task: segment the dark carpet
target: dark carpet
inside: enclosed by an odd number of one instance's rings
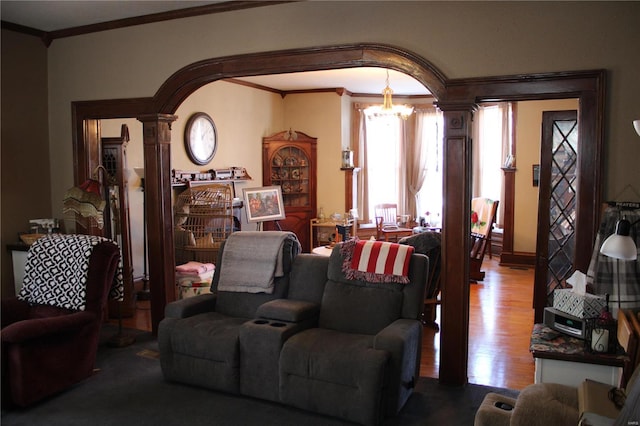
[[[150,333],[127,331],[136,334],[136,343],[126,348],[110,348],[105,343],[106,339],[115,334],[117,328],[107,325],[104,329],[98,356],[96,374],[67,391],[24,410],[2,410],[1,425],[58,426],[107,426],[182,425],[249,426],[282,426],[295,425],[314,426],[351,425],[351,423],[252,398],[231,395],[164,381],[157,356],[157,342]],[[385,421],[383,425],[473,425],[474,415],[487,392],[497,392],[513,397],[517,396],[517,391],[477,385],[468,385],[464,387],[449,387],[440,385],[436,379],[421,378],[414,393],[398,416]]]

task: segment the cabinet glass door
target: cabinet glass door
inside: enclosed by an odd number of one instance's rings
[[[283,200],[285,207],[307,207],[310,203],[310,199],[309,195],[310,185],[309,166],[310,162],[305,152],[294,146],[284,146],[275,152],[271,160],[271,183],[274,185],[280,185],[282,190]]]

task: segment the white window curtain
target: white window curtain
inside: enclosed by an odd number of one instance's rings
[[[356,207],[358,211],[358,220],[361,224],[370,222],[368,208],[364,208],[369,204],[368,184],[369,180],[368,177],[369,173],[365,166],[367,163],[366,134],[366,123],[364,110],[369,106],[368,104],[354,103],[353,105],[352,136],[354,152],[355,165],[360,168],[357,181],[357,202]]]
[[[365,108],[365,148],[367,159],[364,167],[367,171],[368,188],[368,203],[365,207],[370,218],[375,217],[374,206],[383,203],[393,203],[398,205],[398,214],[405,214],[406,186],[405,159],[403,155],[406,149],[404,140],[406,123],[400,118],[392,115],[386,116],[377,116],[370,113]]]
[[[434,107],[424,107],[416,110],[416,132],[417,138],[420,142],[419,146],[421,158],[421,167],[423,179],[418,190],[416,200],[416,220],[423,216],[431,226],[439,226],[441,222],[443,202],[443,180],[442,173],[443,159],[442,155],[443,151],[443,113]]]
[[[498,227],[502,227],[504,212],[504,175],[501,169],[505,164],[508,156],[512,155],[512,103],[493,103],[481,105],[476,114],[473,131],[473,146],[472,197],[485,197],[500,201],[496,222]]]
[[[416,105],[415,113],[405,121],[398,117],[378,117],[366,113],[367,104],[354,104],[353,140],[357,142],[355,152],[357,163],[361,170],[358,181],[358,209],[361,222],[370,222],[374,214],[372,210],[375,204],[386,203],[397,203],[399,214],[407,214],[417,219],[421,214],[421,203],[427,200],[436,205],[441,212],[442,200],[441,158],[442,146],[441,124],[436,123],[443,118],[435,107],[430,105]],[[439,145],[428,149],[424,148],[426,143]],[[424,193],[425,182],[429,183],[430,190]],[[439,179],[434,177],[437,172],[441,175]],[[427,165],[429,158],[433,164]]]

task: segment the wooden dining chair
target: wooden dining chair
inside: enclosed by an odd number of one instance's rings
[[[374,206],[376,225],[376,239],[384,241],[396,241],[400,238],[412,234],[412,229],[408,228],[400,227],[398,223],[397,204],[389,203],[382,203]]]
[[[639,341],[640,337],[640,326],[633,311],[630,310],[620,309],[617,316],[618,323],[617,332],[618,343],[627,354],[627,359],[623,368],[621,387],[625,387],[633,372],[640,361],[638,357],[640,353]]]
[[[470,276],[471,280],[483,280],[485,275],[481,268],[485,253],[488,248],[491,244],[491,235],[493,226],[495,222],[499,201],[482,197],[472,198],[471,209],[470,256]]]

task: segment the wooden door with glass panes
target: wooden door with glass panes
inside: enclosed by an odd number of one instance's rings
[[[123,301],[109,300],[108,306],[109,316],[113,318],[134,316],[136,305],[134,291],[133,266],[131,244],[131,232],[129,212],[126,148],[130,138],[127,124],[121,124],[121,137],[102,137],[102,164],[109,176],[108,180],[108,218],[105,222],[105,236],[117,242],[121,249],[121,259],[124,290],[124,297]]]
[[[289,130],[277,133],[271,136],[263,138],[263,186],[281,186],[283,202],[286,218],[277,222],[263,222],[263,230],[273,230],[280,229],[294,232],[297,236],[304,251],[308,250],[310,242],[310,222],[316,215],[317,205],[316,196],[317,156],[317,139],[298,131]]]

